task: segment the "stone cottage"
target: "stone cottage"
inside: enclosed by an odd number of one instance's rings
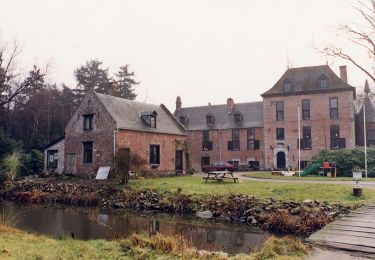
[[[138,155],[147,161],[146,169],[150,171],[184,171],[186,167],[186,135],[184,127],[180,124],[163,104],[159,105],[148,104],[89,91],[83,99],[80,105],[65,128],[65,173],[73,174],[88,177],[93,177],[101,166],[114,166],[114,156],[120,150]]]

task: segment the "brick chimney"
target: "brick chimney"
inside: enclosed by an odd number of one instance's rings
[[[232,113],[234,108],[234,102],[233,98],[227,98],[227,111],[228,113]]]
[[[347,68],[344,64],[343,66],[339,66],[340,74],[340,78],[346,83],[348,83],[347,76]]]
[[[177,96],[176,101],[176,111],[180,110],[182,107],[182,102],[180,96]]]

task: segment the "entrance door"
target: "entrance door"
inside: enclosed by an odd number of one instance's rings
[[[286,162],[285,153],[283,152],[278,152],[277,155],[277,168],[280,169],[285,169],[286,167]]]
[[[183,151],[181,150],[176,150],[175,157],[175,167],[176,173],[182,173],[183,169]]]
[[[72,153],[70,154],[68,154],[67,159],[67,167],[66,172],[69,174],[74,174],[75,176],[76,172],[76,154]]]

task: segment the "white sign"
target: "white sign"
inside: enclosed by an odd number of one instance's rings
[[[99,167],[96,177],[97,180],[104,180],[108,179],[109,171],[110,171],[110,167]]]

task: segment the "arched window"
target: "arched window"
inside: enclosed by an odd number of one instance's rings
[[[284,81],[284,90],[285,92],[289,92],[292,91],[292,83],[287,77]]]

